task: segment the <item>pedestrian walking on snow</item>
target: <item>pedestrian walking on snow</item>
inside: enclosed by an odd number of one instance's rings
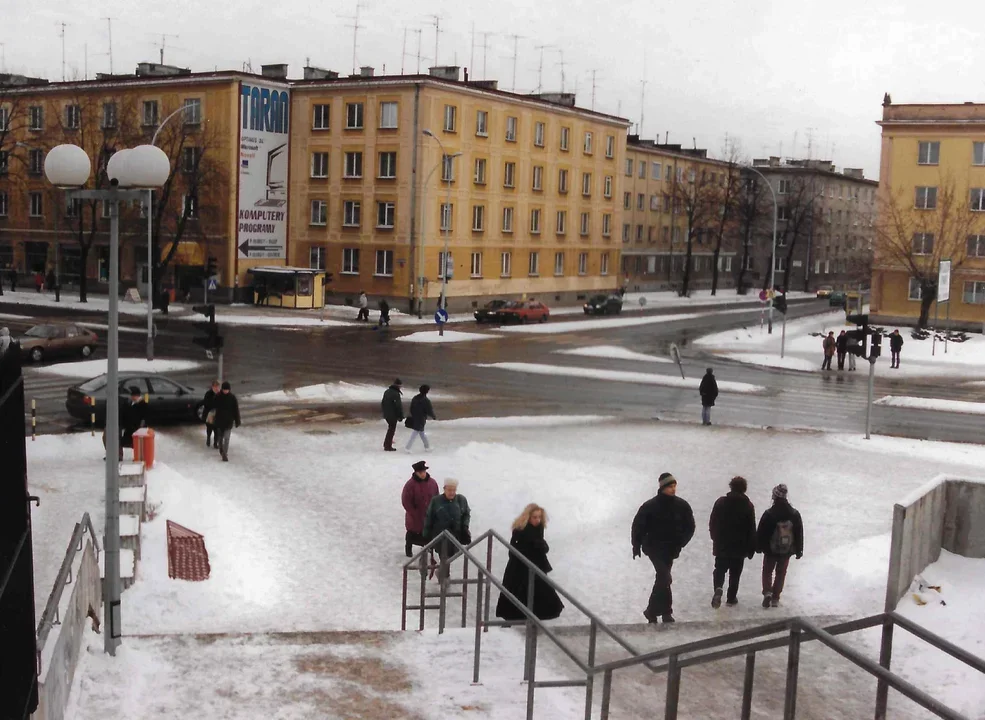
[[[821,366],[822,370],[831,370],[831,362],[836,350],[837,344],[833,331],[829,331],[828,335],[824,339],[822,343],[824,358]]]
[[[222,383],[220,392],[214,400],[215,417],[214,422],[216,431],[219,435],[219,448],[222,461],[227,462],[232,429],[234,425],[238,428],[241,422],[237,398],[231,392],[231,384],[227,381]]]
[[[706,372],[701,381],[699,387],[699,392],[702,404],[702,424],[706,426],[711,425],[711,409],[714,405],[719,392],[717,382],[714,376],[712,368],[707,368]]]
[[[763,608],[777,607],[783,590],[790,557],[794,555],[799,559],[803,556],[803,525],[800,513],[791,506],[787,498],[789,490],[785,484],[780,484],[772,489],[773,505],[763,513],[757,531],[757,549],[764,555],[762,575]]]
[[[385,299],[379,299],[378,305],[380,314],[379,321],[379,327],[387,326],[388,327],[390,323],[390,307]]]
[[[729,484],[730,491],[715,502],[709,521],[709,530],[713,545],[714,565],[712,607],[718,609],[721,604],[726,573],[728,574],[728,590],[726,596],[726,605],[733,606],[738,604],[737,594],[745,559],[752,559],[756,551],[757,532],[755,510],[747,495],[747,482],[742,476],[734,476]]]
[[[545,510],[537,504],[532,503],[527,505],[514,522],[510,544],[520,554],[545,574],[553,571],[547,556],[549,547],[544,537],[547,524],[547,515]],[[565,607],[556,591],[540,577],[535,577],[532,610],[535,616],[541,620],[556,619]],[[503,577],[503,586],[526,606],[528,600],[530,571],[528,566],[511,552]],[[508,621],[523,620],[527,618],[514,602],[501,594],[496,607],[496,616]]]
[[[845,360],[848,348],[848,337],[845,331],[842,330],[836,340],[836,346],[838,369],[839,371],[844,369]]]
[[[677,482],[672,474],[665,472],[659,476],[659,493],[640,507],[632,523],[632,537],[633,559],[639,557],[642,551],[650,560],[655,570],[655,578],[647,607],[643,613],[649,623],[656,623],[658,616],[665,623],[673,623],[672,570],[673,563],[679,556],[681,551],[692,538],[695,528],[692,509],[687,502],[676,496]]]
[[[368,298],[364,291],[360,291],[358,302],[359,310],[357,316],[357,320],[362,321],[368,321],[369,319]]]
[[[426,517],[431,500],[439,494],[438,485],[428,472],[428,467],[424,461],[420,461],[413,464],[413,474],[403,487],[401,498],[402,505],[405,511],[405,553],[406,557],[412,557],[412,546],[417,545],[422,546],[426,544],[423,533]]]
[[[402,381],[397,377],[384,393],[381,404],[382,413],[388,427],[383,444],[384,451],[396,451],[393,442],[397,423],[405,419],[402,404]]]
[[[425,432],[427,418],[436,419],[431,402],[427,396],[430,389],[429,384],[420,385],[419,394],[412,399],[410,407],[410,416],[406,421],[405,426],[413,431],[405,447],[406,451],[410,450],[416,437],[420,436],[426,450],[430,449],[429,441]]]
[[[451,478],[445,480],[442,493],[432,498],[426,513],[423,530],[424,539],[429,542],[447,530],[461,543],[465,545],[471,542],[470,523],[470,508],[465,496],[458,494],[458,480]],[[448,579],[448,566],[447,559],[451,553],[452,545],[446,541],[438,543],[439,560],[438,581],[442,583]]]
[[[889,335],[891,355],[891,368],[898,369],[900,365],[900,353],[904,342],[903,338],[900,334],[898,329],[894,329],[893,333]]]
[[[209,390],[204,395],[202,409],[202,419],[204,420],[206,428],[206,447],[219,448],[219,434],[215,426],[215,400],[221,391],[219,380],[214,379]]]

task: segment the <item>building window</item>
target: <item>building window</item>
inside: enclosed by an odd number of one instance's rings
[[[560,134],[560,150],[565,151],[569,151],[570,128],[566,127],[562,127]]]
[[[790,209],[786,206],[781,206],[777,208],[777,221],[790,221]],[[840,216],[840,210],[839,213]]]
[[[693,267],[695,272],[700,272],[701,268],[701,257],[696,255],[693,259]]]
[[[326,248],[317,246],[309,247],[309,268],[313,269],[324,270],[327,268],[327,257]]]
[[[391,179],[396,178],[396,163],[397,153],[393,151],[389,152],[379,152],[379,173],[378,177],[381,179]]]
[[[665,243],[670,241],[670,226],[663,226],[662,229],[663,240]]]
[[[540,234],[541,216],[541,209],[532,209],[530,219],[530,234]]]
[[[528,270],[528,275],[535,276],[539,275],[539,252],[534,251],[529,253]]]
[[[43,170],[43,165],[44,155],[42,150],[33,148],[29,150],[29,173],[33,175],[40,175]]]
[[[923,165],[939,165],[940,142],[937,141],[918,142],[918,164]]]
[[[29,109],[29,129],[33,131],[39,131],[43,129],[44,125],[44,114],[42,106],[31,106]]]
[[[198,217],[198,205],[197,196],[192,194],[184,195],[183,204],[183,213],[185,218],[194,219]]]
[[[590,173],[583,173],[582,186],[582,195],[589,198],[591,194],[592,176]]]
[[[578,275],[587,275],[588,256],[588,252],[580,252],[578,259]]]
[[[775,260],[775,272],[784,272],[786,265],[786,257],[776,257]]]
[[[8,162],[9,155],[7,151],[0,150],[0,175],[3,175],[7,173],[9,169],[9,160]]]
[[[934,233],[914,233],[912,240],[912,253],[915,255],[929,255],[933,253],[934,241]]]
[[[623,226],[622,239],[624,243],[628,243],[631,238],[631,225],[626,222]]]
[[[364,107],[363,103],[346,103],[346,114],[347,116],[346,129],[362,129],[364,125]]]
[[[970,210],[977,212],[985,211],[985,188],[972,188],[970,192],[971,202]]]
[[[8,214],[8,203],[9,205],[8,194],[5,192],[0,192],[0,217],[6,217]]]
[[[605,157],[610,159],[614,157],[615,141],[615,137],[612,135],[606,135],[606,144]]]
[[[661,175],[662,171],[661,167],[661,163],[657,162],[651,162],[651,179],[657,181],[661,181]]]
[[[645,202],[645,194],[639,193],[637,196],[637,210],[643,210]]]
[[[457,107],[450,105],[446,105],[444,108],[444,121],[443,128],[445,132],[453,133],[456,132],[457,124]]]
[[[389,277],[393,276],[393,250],[377,250],[375,253],[375,276]]]
[[[564,252],[556,252],[554,262],[554,276],[564,276]]]
[[[665,170],[665,181],[670,182],[672,178],[673,170],[672,166],[668,164]]]
[[[454,157],[446,154],[442,158],[442,181],[449,182],[454,182]]]
[[[70,198],[66,197],[66,201],[65,214],[67,218],[78,218],[81,212],[82,202],[79,198]]]
[[[922,299],[922,286],[920,280],[915,277],[909,278],[908,299],[912,301],[918,301]]]
[[[453,204],[442,203],[440,206],[440,211],[439,226],[441,231],[450,231],[452,225],[453,215]]]
[[[395,203],[390,201],[381,201],[377,203],[377,228],[393,228],[395,221]]]
[[[966,304],[985,304],[985,282],[979,281],[969,281],[964,283],[964,288],[963,299]]]
[[[582,212],[580,216],[580,233],[583,237],[589,235],[590,231],[590,213],[586,212]]]
[[[42,194],[39,192],[31,192],[29,196],[30,200],[30,217],[41,217],[43,209],[42,198]]]
[[[342,274],[350,274],[355,275],[359,274],[359,248],[343,248],[343,253],[342,268],[341,270]]]
[[[566,211],[557,211],[556,228],[556,234],[561,235],[566,234]]]
[[[310,225],[327,225],[327,202],[323,200],[312,200],[310,204]]]
[[[517,126],[518,118],[510,116],[506,118],[506,125],[505,140],[509,142],[516,142],[517,132]]]
[[[158,123],[158,101],[143,101],[142,125],[147,126],[156,126]],[[70,122],[68,127],[73,127]]]
[[[343,204],[343,226],[348,227],[359,227],[361,224],[361,203],[357,201],[347,200]]]
[[[600,257],[600,274],[604,276],[608,275],[609,269],[609,252],[603,252]]]
[[[197,98],[186,98],[183,103],[184,112],[183,117],[184,124],[193,126],[201,124],[202,117],[201,106],[201,99]]]
[[[184,147],[182,153],[182,164],[181,162],[182,171],[186,174],[193,174],[198,168],[201,156],[201,148],[197,147]]]
[[[470,273],[470,278],[482,278],[482,252],[471,252]]]
[[[311,178],[328,178],[328,152],[317,152],[311,154]]]
[[[637,243],[641,243],[643,239],[643,225],[639,224],[636,227],[635,239]]]
[[[478,185],[482,185],[486,184],[486,171],[487,161],[483,158],[478,158],[475,160],[474,171],[474,183]]]
[[[624,209],[629,210],[632,204],[632,192],[624,192],[624,201],[623,203]]]
[[[625,177],[631,177],[633,172],[634,164],[634,160],[631,158],[627,158],[625,164]]]
[[[476,136],[487,137],[488,135],[488,111],[478,110],[476,114]]]
[[[314,130],[328,130],[330,126],[330,112],[331,106],[328,104],[317,104],[313,106],[313,124],[312,126]]]
[[[972,235],[967,238],[967,255],[970,257],[985,257],[985,235]]]
[[[514,210],[512,207],[503,207],[502,231],[505,233],[513,233]]]
[[[656,212],[660,212],[660,197],[655,194],[650,196],[650,210]]]
[[[779,179],[778,184],[777,193],[782,195],[785,194],[789,194],[791,190],[791,183],[789,179]]]
[[[606,199],[610,199],[612,196],[612,176],[604,176],[604,190],[603,194]]]
[[[584,154],[589,155],[593,153],[593,132],[585,132],[584,141]]]
[[[345,152],[345,158],[344,177],[349,178],[362,178],[362,152]]]
[[[937,199],[937,187],[916,187],[915,192],[915,208],[920,209],[936,209]]]
[[[543,166],[533,166],[532,189],[536,191],[541,191],[543,188]]]
[[[564,169],[560,169],[558,173],[558,192],[565,195],[568,191],[568,170]]]
[[[973,142],[973,156],[972,165],[985,165],[985,142]]]
[[[646,178],[646,161],[640,159],[638,167],[638,176],[641,180]]]
[[[504,166],[504,187],[509,188],[515,188],[515,162],[506,162]]]
[[[719,270],[726,272],[731,272],[732,268],[732,256],[721,256],[719,259]]]
[[[611,214],[605,213],[602,217],[602,233],[603,237],[611,237]]]
[[[380,102],[380,129],[394,129],[398,128],[398,102]]]
[[[505,251],[507,252],[501,252],[501,277],[511,277],[511,252]]]
[[[107,102],[102,104],[102,120],[101,127],[104,129],[115,129],[117,126],[117,106],[115,102]]]
[[[484,205],[475,205],[473,208],[473,221],[472,230],[475,232],[480,232],[484,231]]]
[[[535,122],[534,145],[538,147],[544,147],[545,141],[545,124],[542,122]]]

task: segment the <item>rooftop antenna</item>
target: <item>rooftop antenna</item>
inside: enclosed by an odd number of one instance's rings
[[[642,133],[645,111],[645,88],[647,83],[646,78],[646,53],[644,49],[643,65],[643,69],[641,83],[640,117],[638,129],[638,133],[642,138]]]
[[[61,40],[62,58],[61,64],[62,68],[62,81],[64,82],[66,78],[65,41],[65,29],[67,24],[64,22],[59,23],[60,29],[59,35]]]
[[[404,76],[405,64],[407,35],[408,29],[405,25],[403,36],[403,40],[401,58],[401,67],[400,74]]]
[[[511,37],[513,38],[513,66],[512,77],[511,92],[516,92],[516,72],[518,56],[518,40],[526,37],[514,33]]]
[[[595,110],[596,102],[596,83],[597,69],[592,69],[591,72],[592,81],[591,102],[591,108],[593,112]]]
[[[5,44],[0,42],[0,72],[5,72]]]
[[[88,81],[88,46],[86,42],[84,45],[84,79]]]
[[[565,88],[565,64],[564,57],[563,48],[557,48],[560,57],[558,65],[560,66],[561,78],[561,92],[563,95]]]
[[[489,49],[488,38],[496,35],[496,33],[490,32],[482,32],[483,41],[481,47],[483,52],[482,59],[483,68],[482,75],[482,80],[487,80],[487,50]]]
[[[795,129],[793,136],[793,145],[791,151],[791,157],[796,159],[796,152],[798,132]]]
[[[438,54],[440,31],[440,24],[441,16],[437,15],[431,15],[431,16],[435,30],[435,40],[434,63],[436,67],[438,64]]]
[[[165,65],[164,54],[166,47],[166,39],[169,37],[173,38],[177,38],[180,36],[173,34],[161,33],[160,35],[161,39],[160,44],[156,46],[159,48],[159,61],[161,65]],[[172,49],[175,49],[172,45]]]
[[[540,58],[538,68],[538,83],[536,92],[540,93],[542,90],[542,81],[543,65],[544,49],[553,48],[553,45],[546,44],[535,46],[535,49],[540,51]]]
[[[419,28],[413,31],[418,35],[417,52],[417,65],[416,74],[420,75],[421,70],[422,46],[422,39],[423,29]]]
[[[814,128],[808,126],[807,131],[807,159],[809,160],[813,159],[812,157],[813,139]]]
[[[473,20],[471,30],[471,42],[470,59],[469,68],[472,69],[474,75],[474,70],[475,38],[475,24]]]
[[[112,17],[104,17],[107,23],[108,33],[108,47],[109,67],[110,75],[113,75],[113,61],[112,38]]]
[[[349,17],[346,19],[352,19],[354,23],[345,26],[353,29],[353,41],[352,64],[352,74],[355,75],[357,67],[357,46],[358,30],[362,27],[359,23],[359,19],[360,11],[363,7],[362,3],[357,1],[356,6],[356,12],[354,17]]]

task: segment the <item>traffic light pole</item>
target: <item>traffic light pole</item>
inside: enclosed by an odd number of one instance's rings
[[[221,384],[224,380],[224,351],[220,348],[218,352],[218,370],[217,368],[218,379]]]
[[[876,357],[869,356],[869,360],[870,366],[868,382],[868,388],[866,412],[866,424],[865,439],[870,439],[871,429],[871,413],[873,401],[874,376],[874,372],[876,361]]]
[[[785,311],[782,315],[783,315],[781,335],[781,349],[780,356],[782,360],[784,358],[785,350],[785,337],[786,333],[787,315]]]

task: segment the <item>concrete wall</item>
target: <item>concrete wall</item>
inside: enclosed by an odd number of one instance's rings
[[[50,647],[39,648],[44,665],[39,684],[39,707],[32,717],[35,720],[62,720],[68,704],[74,677],[82,647],[87,616],[90,606],[98,612],[101,606],[101,583],[99,567],[91,541],[87,540],[76,572],[68,605],[64,610],[57,635],[53,632],[47,643]]]
[[[886,599],[886,611],[892,611],[908,589],[914,577],[939,558],[942,549],[967,557],[985,558],[985,480],[938,477],[895,505],[888,581]]]

